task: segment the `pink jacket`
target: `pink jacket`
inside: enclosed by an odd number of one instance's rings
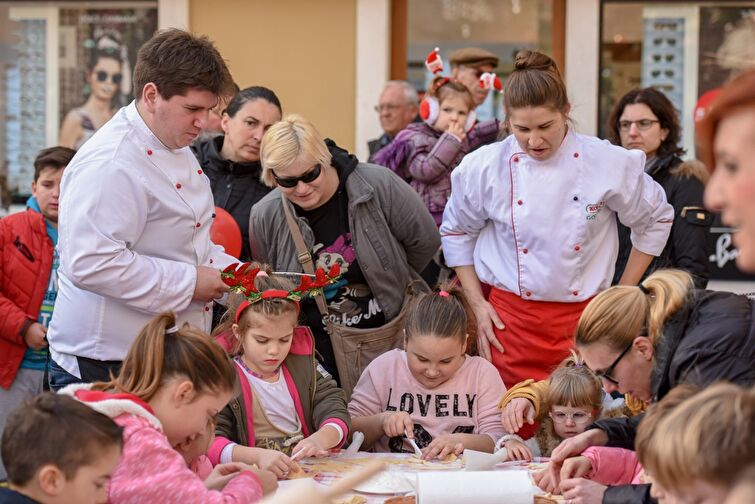
[[[604,485],[615,485],[638,484],[645,483],[640,479],[643,469],[634,451],[621,448],[599,447],[591,447],[582,452],[582,456],[586,457],[592,463],[592,470],[584,477]]]
[[[61,392],[72,396],[96,410],[110,417],[123,428],[123,451],[121,459],[111,479],[108,494],[108,502],[141,504],[147,502],[170,504],[202,503],[207,504],[251,504],[262,499],[262,488],[256,475],[249,471],[244,471],[230,481],[222,491],[208,490],[201,479],[189,468],[181,455],[170,445],[159,421],[146,403],[129,394],[114,394],[89,390],[90,384],[76,384],[64,388]]]

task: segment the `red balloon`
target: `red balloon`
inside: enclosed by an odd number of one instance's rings
[[[242,248],[242,235],[239,227],[233,216],[221,207],[215,207],[215,217],[211,226],[210,233],[210,237],[213,243],[223,246],[226,252],[234,257],[239,258]]]
[[[696,124],[702,120],[707,112],[709,111],[710,107],[715,99],[721,92],[722,88],[715,88],[708,91],[701,96],[698,100],[694,109],[694,123]]]

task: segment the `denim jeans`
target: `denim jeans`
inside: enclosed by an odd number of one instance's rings
[[[51,358],[49,359],[48,376],[50,390],[54,391],[58,391],[68,385],[75,383],[89,383],[110,380],[111,372],[115,377],[120,369],[122,361],[98,361],[81,357],[77,357],[81,379],[69,373],[59,365]]]

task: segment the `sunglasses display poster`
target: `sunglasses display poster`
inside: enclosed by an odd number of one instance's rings
[[[643,43],[642,47],[643,53],[642,87],[655,87],[664,93],[674,105],[677,110],[683,110],[683,97],[684,46],[685,18],[658,18],[644,18]]]
[[[157,8],[101,9],[76,9],[60,8],[59,15],[60,62],[59,67],[59,119],[61,126],[61,140],[65,134],[66,120],[81,129],[82,133],[75,143],[79,146],[102,124],[105,118],[133,100],[132,73],[137,51],[157,30]]]

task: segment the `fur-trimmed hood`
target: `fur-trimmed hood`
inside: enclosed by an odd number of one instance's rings
[[[670,170],[671,175],[683,178],[696,178],[705,185],[710,177],[710,173],[703,163],[697,160],[687,160],[679,164]]]
[[[60,390],[59,393],[70,396],[89,406],[93,409],[113,419],[125,414],[131,415],[145,419],[149,424],[158,430],[162,432],[162,425],[151,409],[145,402],[130,394],[122,394],[97,391],[92,391],[92,384],[71,384]]]

